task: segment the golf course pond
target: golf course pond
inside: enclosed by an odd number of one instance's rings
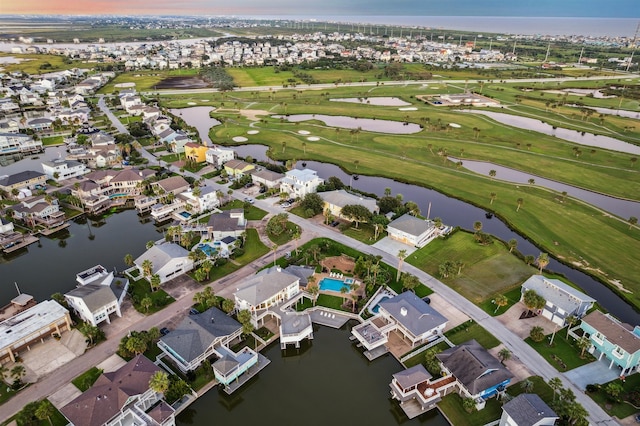
[[[340,98],[330,99],[330,101],[335,102],[342,102],[362,104],[377,106],[407,106],[412,104],[406,102],[399,98],[395,97],[362,97],[360,98]]]
[[[180,109],[176,108],[169,110],[172,114],[181,118],[190,126],[192,126],[196,128],[203,142],[207,145],[213,145],[213,144],[209,136],[209,130],[213,127],[221,124],[220,121],[210,117],[210,112],[216,109],[208,106],[197,106],[195,107],[184,108]]]
[[[280,118],[285,119],[290,122],[301,122],[315,120],[323,122],[326,126],[350,129],[358,129],[372,132],[392,134],[411,134],[420,132],[422,128],[419,124],[387,120],[382,120],[362,118],[342,116],[334,116],[318,114],[298,114],[294,115],[274,115],[273,118]]]

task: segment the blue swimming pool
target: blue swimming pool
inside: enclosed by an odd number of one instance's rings
[[[377,314],[379,311],[379,304],[380,302],[391,298],[390,296],[384,295],[383,295],[370,310],[373,313]]]
[[[216,254],[217,253],[217,249],[214,248],[207,244],[200,244],[196,247],[205,253],[206,255],[210,257]]]
[[[329,290],[333,291],[340,292],[343,287],[346,287],[349,291],[349,286],[345,282],[341,280],[330,278],[323,278],[319,284],[319,290]]]
[[[181,212],[180,211],[179,215],[187,219],[191,216],[191,214],[185,211]]]

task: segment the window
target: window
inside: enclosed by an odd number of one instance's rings
[[[625,354],[625,352],[623,349],[618,346],[616,346],[614,350],[612,352],[613,355],[618,358],[622,358]]]
[[[603,345],[605,337],[602,333],[598,332],[594,332],[596,333],[592,334],[592,339],[598,343]]]

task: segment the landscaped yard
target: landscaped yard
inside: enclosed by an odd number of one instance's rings
[[[260,220],[266,216],[267,212],[253,205],[245,206],[245,203],[240,200],[234,200],[228,203],[227,203],[220,207],[221,210],[229,210],[233,209],[244,208],[245,215],[245,219],[250,220]]]
[[[470,320],[446,332],[445,335],[453,344],[457,345],[465,342],[474,339],[482,346],[486,349],[490,349],[499,345],[500,341],[487,331],[480,325],[471,320]]]
[[[520,300],[522,292],[520,285],[508,291],[503,293],[498,293],[489,297],[482,302],[478,304],[479,307],[489,314],[493,316],[500,315],[504,313],[515,304]],[[499,294],[503,294],[507,298],[508,304],[499,308],[495,303],[495,297]]]
[[[129,290],[135,309],[142,313],[149,314],[157,312],[175,301],[175,299],[165,292],[161,287],[152,292],[149,283],[146,279],[143,278],[133,282],[130,285]],[[141,301],[147,297],[151,298],[153,304],[147,309],[141,305]]]
[[[463,399],[455,392],[444,397],[438,406],[446,416],[451,424],[457,426],[481,426],[487,424],[500,418],[502,411],[501,404],[496,398],[492,398],[487,401],[484,410],[476,411],[471,414],[466,411],[463,406]]]
[[[72,380],[72,383],[82,392],[88,390],[95,382],[100,376],[104,371],[95,367],[91,368],[84,373]]]
[[[498,294],[504,294],[518,286],[532,275],[536,273],[536,269],[527,265],[513,254],[498,241],[485,246],[481,245],[475,240],[474,235],[466,232],[456,232],[447,239],[437,239],[408,257],[406,261],[411,264],[438,278],[464,296],[475,303],[479,303]],[[454,273],[447,278],[440,276],[439,265],[446,261],[460,261],[463,265],[460,275]]]
[[[603,408],[607,413],[620,419],[630,416],[639,412],[640,410],[632,405],[631,400],[637,405],[640,401],[640,374],[636,374],[626,377],[624,383],[619,378],[609,383],[622,385],[623,391],[618,402],[612,400],[605,391],[607,384],[600,385],[598,390],[594,392],[587,392],[587,394]]]
[[[580,350],[575,344],[575,340],[570,337],[568,341],[566,338],[566,331],[560,329],[556,334],[553,340],[553,345],[549,346],[551,335],[546,336],[542,342],[533,342],[529,336],[524,340],[541,355],[545,358],[547,362],[559,371],[564,372],[589,363],[594,361],[594,357],[585,351],[583,359],[580,356]]]

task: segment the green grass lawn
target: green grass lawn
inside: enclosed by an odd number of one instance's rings
[[[487,331],[480,325],[471,320],[454,328],[445,333],[445,335],[453,344],[457,345],[468,341],[474,339],[482,346],[486,349],[491,349],[499,345],[500,341]]]
[[[570,337],[567,341],[565,328],[557,331],[553,341],[553,346],[549,346],[551,335],[546,336],[542,342],[533,342],[529,336],[524,340],[541,355],[546,359],[548,363],[561,372],[567,371],[594,361],[594,357],[585,351],[584,358],[580,358],[580,351],[575,345],[574,340]],[[564,368],[558,359],[559,359],[567,366]]]
[[[291,222],[287,222],[285,230],[279,235],[274,235],[267,232],[267,235],[271,242],[279,246],[281,246],[287,243],[293,239],[293,236],[297,229],[299,229],[298,225]]]
[[[43,137],[42,140],[44,146],[48,146],[55,145],[63,144],[63,136],[53,136],[49,137]]]
[[[466,232],[457,232],[446,239],[437,239],[408,257],[407,262],[434,276],[438,276],[440,280],[475,303],[481,303],[489,297],[506,292],[519,285],[536,272],[535,268],[528,266],[497,241],[492,244],[485,246],[478,244],[473,235]],[[454,275],[447,278],[439,276],[439,265],[447,260],[460,261],[464,265],[460,275]]]
[[[5,402],[15,395],[17,393],[3,380],[1,381],[0,382],[0,404]]]
[[[220,207],[221,210],[228,210],[240,208],[245,208],[245,219],[250,220],[260,220],[266,216],[267,212],[253,205],[245,206],[244,202],[236,199],[229,202]]]
[[[500,315],[504,313],[516,303],[519,301],[522,293],[521,286],[517,286],[512,289],[505,292],[495,294],[490,296],[482,302],[478,304],[479,307],[492,316]],[[503,294],[507,298],[508,302],[507,306],[500,307],[496,306],[494,302],[494,298],[499,294]]]
[[[61,55],[37,54],[8,54],[2,53],[0,56],[14,56],[12,57],[23,59],[22,63],[14,64],[2,64],[5,72],[21,71],[30,74],[37,74],[56,71],[66,70],[74,68],[83,68],[81,61],[70,61],[65,64],[66,57]]]
[[[257,230],[253,229],[246,229],[246,238],[244,246],[244,254],[234,259],[234,261],[238,263],[242,266],[246,265],[250,263],[269,252],[269,248],[268,248],[260,241]]]
[[[374,239],[375,235],[374,227],[369,224],[364,223],[360,223],[356,229],[355,225],[346,224],[339,227],[343,234],[362,242],[366,244],[372,245],[381,239],[386,235],[382,232],[379,232],[378,239]]]
[[[544,379],[538,376],[531,376],[526,379],[533,383],[533,387],[532,392],[538,395],[542,400],[548,404],[553,404],[554,394],[553,390],[544,380]],[[524,390],[521,385],[522,382],[518,382],[516,383],[512,383],[507,389],[508,394],[514,397],[524,393]]]
[[[100,376],[104,371],[95,367],[91,368],[84,373],[72,380],[72,384],[82,392],[83,392],[90,388]]]
[[[318,299],[315,306],[322,306],[342,311],[346,311],[350,312],[350,309],[344,309],[342,306],[345,300],[344,298],[337,296],[330,295],[326,294],[319,294]]]
[[[496,398],[492,398],[487,401],[484,409],[469,414],[464,408],[462,399],[457,393],[453,393],[446,396],[437,404],[440,409],[444,413],[451,424],[457,426],[481,426],[499,419],[502,413],[501,404]]]
[[[143,278],[131,283],[129,289],[133,302],[135,308],[140,312],[146,314],[151,314],[157,312],[176,300],[168,294],[161,288],[160,288],[155,291],[151,291],[149,283],[146,279]],[[147,311],[140,305],[140,301],[146,297],[150,297],[153,303],[151,307]]]
[[[612,402],[604,390],[606,384],[600,385],[599,389],[595,392],[588,392],[587,394],[607,412],[607,413],[620,419],[636,414],[639,410],[631,405],[628,400],[631,393],[640,391],[640,375],[636,374],[626,377],[624,384],[620,379],[617,379],[612,382],[623,386],[624,390],[619,402]]]

